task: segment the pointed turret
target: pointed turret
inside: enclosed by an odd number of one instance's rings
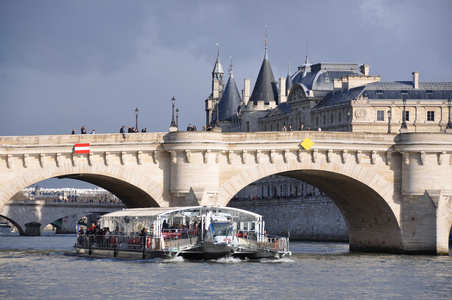
[[[238,109],[241,103],[241,98],[233,76],[232,67],[232,58],[231,63],[229,69],[229,76],[227,84],[220,102],[219,107],[219,121],[229,121],[232,117],[237,115]]]
[[[286,95],[289,95],[289,93],[293,85],[293,84],[290,74],[290,65],[288,68],[288,73],[286,79]]]
[[[217,57],[212,74],[212,93],[214,98],[221,98],[222,95],[224,90],[224,79],[223,81],[224,76],[224,72],[221,63],[219,53],[219,43],[217,43]]]
[[[276,105],[278,102],[278,93],[277,82],[274,77],[267,53],[267,37],[266,39],[265,50],[265,54],[253,91],[249,100],[255,105],[257,105],[258,101],[264,101],[265,104],[269,104],[271,101],[275,101]]]
[[[224,81],[223,83],[224,72],[220,61],[219,50],[219,43],[217,43],[217,56],[215,64],[212,73],[212,92],[209,97],[205,100],[206,122],[206,128],[211,124],[214,110],[216,109],[216,104],[221,98],[223,94],[224,90]]]

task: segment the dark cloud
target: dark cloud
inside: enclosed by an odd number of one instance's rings
[[[0,1],[0,135],[65,134],[84,125],[90,130],[94,128],[99,132],[117,132],[121,125],[133,125],[135,121],[135,107],[140,108],[140,124],[152,131],[168,131],[171,115],[170,98],[176,97],[180,115],[179,121],[183,128],[190,122],[200,127],[204,124],[204,101],[211,92],[210,78],[217,51],[216,43],[220,43],[221,61],[226,72],[232,55],[235,79],[239,89],[243,89],[243,79],[248,78],[254,83],[264,55],[266,30],[268,34],[268,54],[276,77],[286,77],[289,64],[292,72],[303,63],[308,50],[310,62],[350,62],[371,64],[371,75],[382,75],[382,80],[409,80],[413,70],[420,71],[421,81],[452,81],[452,65],[449,51],[452,41],[449,37],[452,20],[449,16],[452,6],[452,2],[446,0],[428,1],[369,1],[356,0],[334,1],[153,1],[13,1]]]

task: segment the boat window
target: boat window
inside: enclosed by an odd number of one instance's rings
[[[225,236],[230,235],[231,231],[231,227],[230,223],[212,223],[210,227],[213,236]]]

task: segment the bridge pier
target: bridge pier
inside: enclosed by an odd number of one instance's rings
[[[78,214],[73,214],[73,215],[65,217],[62,218],[62,223],[60,227],[57,227],[56,234],[70,234],[77,233],[76,227],[78,220],[79,222]]]
[[[39,236],[41,235],[41,231],[40,230],[41,224],[36,222],[30,222],[25,224],[25,230],[24,235],[29,236]]]

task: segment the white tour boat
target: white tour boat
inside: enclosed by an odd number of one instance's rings
[[[279,258],[290,254],[288,238],[267,236],[264,227],[264,223],[261,215],[235,208],[214,206],[152,208],[126,209],[107,214],[101,217],[99,228],[94,226],[86,232],[80,232],[74,247],[79,255],[103,257],[140,258],[144,259],[159,257],[166,258],[181,256],[187,259],[215,259],[227,256],[255,259],[264,258]]]

